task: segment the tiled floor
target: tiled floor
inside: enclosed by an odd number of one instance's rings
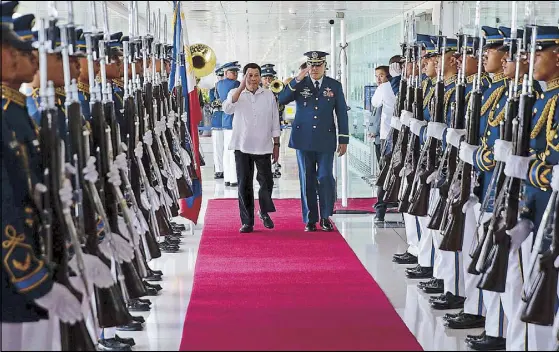
[[[379,228],[375,227],[372,215],[335,215],[333,219],[341,233],[366,268],[382,288],[402,318],[425,350],[465,350],[464,338],[466,334],[481,333],[481,329],[460,331],[446,330],[442,323],[442,315],[446,312],[436,312],[429,308],[428,296],[418,291],[416,287],[417,281],[406,279],[404,273],[405,266],[393,264],[391,260],[393,253],[404,252],[406,248],[404,228]],[[195,228],[194,235],[183,237],[180,253],[166,254],[152,262],[151,266],[164,272],[163,282],[159,282],[163,288],[158,297],[150,297],[153,303],[151,311],[142,315],[146,318],[145,330],[141,332],[119,332],[119,336],[135,338],[136,344],[133,350],[178,350],[182,334],[182,328],[192,288],[194,268],[208,199],[217,198],[237,198],[237,188],[224,187],[223,180],[214,181],[213,176],[213,162],[211,138],[200,138],[207,166],[203,169],[203,206],[199,224]],[[288,130],[282,134],[282,149],[280,160],[282,167],[282,176],[276,183],[273,196],[277,198],[296,198],[300,195],[295,152],[287,147]],[[357,176],[351,175],[349,185],[349,197],[371,197],[372,189]],[[401,214],[387,214],[387,220],[401,220]]]

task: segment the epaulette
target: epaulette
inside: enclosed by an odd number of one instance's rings
[[[550,91],[559,88],[559,77],[547,82],[546,91]]]
[[[427,92],[424,91],[426,94],[424,98],[424,105],[429,103],[433,95],[435,90],[435,86],[433,85],[431,85],[427,91]]]
[[[2,98],[2,99],[7,101],[3,104],[3,110],[6,110],[10,103],[14,103],[22,107],[26,107],[26,96],[20,92],[14,89],[9,87],[2,84],[1,86]]]
[[[78,90],[84,93],[89,94],[90,94],[90,89],[89,84],[85,83],[81,81],[78,81]]]
[[[444,99],[444,106],[443,104],[444,112],[444,116],[447,116],[450,99],[452,96],[452,94],[454,94],[456,87],[453,87],[451,88],[445,92]]]
[[[543,161],[537,159],[532,162],[529,169],[528,174],[528,179],[529,183],[535,187],[539,188],[544,191],[548,189],[550,182],[550,178],[552,171],[552,166],[547,164]]]

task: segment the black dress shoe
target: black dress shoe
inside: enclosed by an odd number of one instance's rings
[[[334,227],[332,223],[329,219],[324,218],[320,220],[320,225],[323,231],[332,231]]]
[[[134,300],[131,299],[127,304],[127,309],[131,312],[145,312],[150,310],[150,308],[149,304],[147,304]]]
[[[463,310],[462,310],[458,313],[447,313],[443,316],[443,320],[446,321],[453,319],[455,319],[465,314]]]
[[[184,231],[186,230],[186,226],[184,224],[180,224],[172,222],[171,221],[171,226],[173,230]]]
[[[398,258],[410,255],[409,252],[405,251],[407,252],[401,253],[397,253],[393,255],[393,258]]]
[[[228,186],[227,187],[231,185],[231,184],[232,183],[228,182],[223,183],[226,185],[224,186]]]
[[[430,285],[437,279],[433,277],[428,281],[423,281],[418,283],[417,286],[420,289],[424,289],[422,288],[428,285]]]
[[[449,319],[445,324],[445,326],[451,329],[468,329],[481,328],[485,326],[485,317],[476,315],[468,314],[464,314],[453,319]]]
[[[167,243],[163,242],[162,241],[159,245],[161,251],[171,253],[175,253],[179,251],[179,247],[175,245],[171,245]]]
[[[270,217],[269,215],[270,214],[258,212],[259,216],[263,223],[264,227],[265,227],[268,229],[272,229],[274,228],[274,224],[271,218]]]
[[[444,293],[444,280],[436,279],[432,281],[432,282],[425,285],[421,288],[425,293],[430,294],[440,294]]]
[[[239,231],[241,232],[239,233],[249,233],[253,232],[253,226],[248,225],[244,224],[243,224]]]
[[[238,183],[234,182],[236,183],[230,183],[230,185],[228,186],[233,187],[237,187],[238,185]]]
[[[223,173],[222,173],[218,172],[220,173],[215,173],[214,178],[215,179],[222,179],[224,178]]]
[[[159,281],[163,280],[160,275],[154,274],[152,270],[152,274],[144,278],[144,280],[149,281]],[[148,273],[149,275],[149,272]]]
[[[141,316],[131,316],[133,321],[135,321],[141,323],[145,323],[145,319]]]
[[[433,273],[433,268],[431,267],[420,267],[416,269],[418,270],[411,271],[411,270],[406,272],[406,276],[411,279],[427,279],[432,277]]]
[[[478,340],[482,340],[484,339],[486,335],[486,331],[484,330],[481,334],[477,335],[467,335],[465,339],[465,342],[468,343],[469,341]]]
[[[158,291],[162,290],[162,287],[158,284],[151,284],[146,281],[143,281],[144,286],[155,289]]]
[[[306,224],[305,229],[306,232],[315,232],[316,230],[316,223],[310,223],[310,222]]]
[[[494,337],[486,335],[483,339],[479,340],[472,340],[467,343],[468,347],[475,350],[480,351],[487,351],[506,350],[506,339],[501,337]]]
[[[134,299],[144,304],[146,304],[151,306],[152,303],[151,300],[147,299],[138,298]]]
[[[115,340],[124,344],[126,344],[130,346],[134,346],[135,344],[135,342],[133,338],[122,338],[115,334]]]
[[[151,270],[151,271],[154,275],[163,276],[163,272],[160,270]]]
[[[122,343],[118,341],[114,338],[110,339],[99,339],[98,341],[97,348],[101,351],[132,351],[131,346],[127,344]]]
[[[459,309],[463,309],[465,300],[466,297],[456,296],[447,291],[444,299],[440,300],[435,300],[431,302],[431,306],[433,309],[440,310]]]
[[[146,296],[157,296],[158,294],[158,290],[154,289],[156,288],[149,287],[144,285],[147,292]]]
[[[433,296],[429,297],[429,302],[432,303],[434,301],[444,301],[446,298],[446,294],[442,293],[444,294],[442,294],[438,296]]]
[[[406,273],[411,272],[415,272],[421,270],[422,267],[418,264],[415,266],[410,268],[406,268],[405,271]]]
[[[399,257],[394,257],[392,261],[398,264],[402,264],[406,265],[413,264],[417,264],[418,262],[418,258],[415,256],[406,252],[403,256]]]
[[[121,331],[142,331],[143,329],[143,324],[135,321],[133,321],[125,325],[119,326],[116,327],[116,330]]]

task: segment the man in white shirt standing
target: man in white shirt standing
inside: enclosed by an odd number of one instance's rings
[[[279,157],[279,139],[280,133],[279,114],[275,97],[272,91],[260,87],[261,75],[261,67],[254,63],[248,63],[243,70],[243,79],[239,87],[230,91],[223,105],[224,112],[228,114],[234,114],[232,137],[229,146],[229,150],[234,150],[238,183],[238,193],[240,213],[242,225],[240,233],[249,233],[253,231],[254,223],[254,197],[253,180],[255,164],[257,172],[257,179],[260,185],[259,196],[259,203],[260,207],[259,216],[266,228],[271,229],[275,226],[268,213],[276,211],[272,198],[273,185],[272,162],[277,162]]]

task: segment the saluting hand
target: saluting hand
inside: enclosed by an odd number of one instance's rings
[[[307,75],[310,71],[311,70],[311,66],[308,66],[308,67],[301,71],[297,77],[297,81],[302,81]]]
[[[247,75],[245,75],[242,80],[240,84],[239,88],[241,91],[245,89],[246,87]]]
[[[347,144],[339,144],[338,147],[337,152],[339,155],[339,157],[343,156],[347,151]]]

